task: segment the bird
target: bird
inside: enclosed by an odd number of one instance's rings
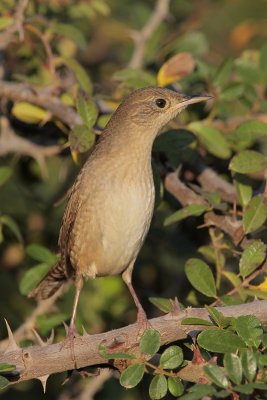
[[[135,262],[149,229],[154,209],[155,193],[151,162],[153,142],[164,126],[189,105],[210,99],[209,95],[186,95],[163,87],[149,87],[135,90],[121,102],[104,129],[94,149],[78,175],[72,187],[64,213],[58,241],[59,259],[55,265],[28,296],[39,301],[50,297],[72,278],[75,283],[75,295],[70,323],[67,336],[73,341],[77,334],[75,323],[78,301],[85,279],[121,274],[124,281],[128,287],[137,308],[137,321],[139,328],[147,326],[148,319],[132,285],[132,274]]]

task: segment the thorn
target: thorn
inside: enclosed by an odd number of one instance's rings
[[[41,382],[43,389],[45,395],[46,389],[46,387],[47,381],[49,377],[49,375],[45,375],[41,377],[36,378]]]
[[[14,335],[6,319],[4,318],[5,323],[6,325],[8,336],[8,341],[9,341],[7,349],[6,349],[4,354],[9,352],[12,351],[19,350],[20,348],[16,342]]]
[[[82,337],[86,336],[90,336],[88,332],[85,330],[84,326],[82,326]]]
[[[194,344],[193,345],[193,355],[192,364],[204,364],[206,362],[201,353],[199,347]]]
[[[47,345],[46,344],[40,336],[35,329],[32,329],[33,332],[35,337],[38,344],[43,347],[43,346]]]
[[[181,312],[181,308],[177,297],[175,297],[174,300],[170,300],[172,307],[170,313],[174,316],[179,316]]]
[[[47,344],[52,344],[54,340],[54,329],[52,329],[50,337],[47,339]]]
[[[63,321],[63,325],[65,329],[66,335],[67,337],[69,330],[69,328],[67,324]]]

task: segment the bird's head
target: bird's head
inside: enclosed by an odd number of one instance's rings
[[[121,104],[116,113],[122,117],[129,124],[134,124],[135,126],[146,127],[152,129],[156,133],[172,119],[189,105],[197,102],[210,100],[211,96],[204,95],[189,96],[165,88],[153,87],[146,88],[137,90],[130,94]]]

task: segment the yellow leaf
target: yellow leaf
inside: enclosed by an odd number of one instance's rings
[[[40,107],[27,102],[18,102],[20,103],[15,103],[12,109],[12,114],[18,119],[26,123],[39,124],[37,123],[44,122],[50,119],[50,113],[46,110]]]
[[[165,86],[173,82],[181,79],[193,72],[195,65],[195,61],[193,57],[190,53],[186,52],[182,52],[172,57],[167,61],[163,64],[158,73],[157,77],[157,81],[159,86]]]
[[[8,16],[2,16],[4,17],[0,17],[0,31],[1,31],[5,29],[9,26],[14,22],[13,18]]]
[[[256,286],[252,285],[249,287],[265,292],[267,292],[267,276],[262,283]]]

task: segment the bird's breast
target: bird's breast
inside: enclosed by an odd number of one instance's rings
[[[154,186],[152,176],[148,175],[144,177],[135,177],[140,179],[132,180],[126,177],[125,181],[122,180],[118,185],[114,184],[114,189],[109,195],[107,199],[105,208],[106,222],[102,237],[103,253],[107,259],[102,269],[105,270],[105,266],[112,271],[103,271],[99,274],[114,274],[121,273],[137,255],[144,241],[150,225],[154,207]]]

